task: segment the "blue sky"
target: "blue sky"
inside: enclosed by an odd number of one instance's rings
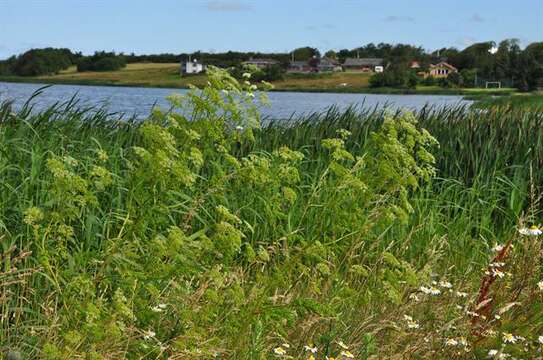
[[[296,47],[310,45],[321,50],[351,48],[371,42],[409,43],[431,49],[446,46],[464,47],[476,41],[499,40],[512,37],[520,39],[523,45],[536,41],[543,41],[543,6],[540,0],[451,0],[445,1],[405,0],[194,0],[0,0],[0,59],[33,47],[66,47],[89,54],[96,50],[111,50],[127,52],[145,53],[240,50],[273,51],[288,51]]]

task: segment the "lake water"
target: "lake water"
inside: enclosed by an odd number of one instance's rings
[[[466,105],[471,103],[460,96],[442,95],[391,95],[369,94],[321,93],[286,92],[271,92],[269,96],[271,107],[262,109],[262,115],[277,119],[284,119],[292,116],[323,111],[334,105],[341,110],[353,105],[360,107],[387,107],[392,110],[405,109],[417,110],[429,104],[436,107]],[[184,89],[169,89],[125,87],[90,86],[68,85],[53,85],[34,100],[36,109],[44,108],[58,102],[65,102],[75,95],[80,99],[82,105],[105,106],[111,112],[119,112],[130,116],[134,115],[140,118],[146,117],[155,104],[164,108],[169,108],[165,97],[173,93],[186,93]],[[0,82],[0,101],[13,100],[16,107],[20,106],[38,89],[45,85],[35,84],[11,83]]]

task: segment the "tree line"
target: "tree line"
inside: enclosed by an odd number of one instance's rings
[[[169,63],[198,59],[208,65],[226,68],[239,66],[242,62],[254,58],[269,58],[279,62],[279,69],[285,70],[291,60],[313,61],[324,56],[343,62],[350,57],[371,58],[382,58],[387,66],[386,73],[375,78],[375,83],[402,86],[413,84],[415,80],[408,67],[411,61],[418,61],[423,68],[441,61],[446,61],[461,71],[448,80],[450,84],[461,86],[478,86],[477,80],[503,81],[522,90],[530,90],[543,85],[543,42],[535,42],[522,49],[517,39],[506,39],[497,44],[492,41],[476,43],[462,50],[454,48],[442,48],[430,53],[421,47],[405,44],[372,43],[352,49],[330,50],[322,54],[314,47],[300,47],[288,53],[239,52],[231,51],[221,53],[201,52],[175,54],[171,53],[144,55],[129,54],[100,51],[88,56],[66,49],[47,48],[43,49],[34,49],[0,62],[0,75],[34,76],[54,74],[75,65],[78,71],[109,71],[121,69],[127,64],[144,62]]]

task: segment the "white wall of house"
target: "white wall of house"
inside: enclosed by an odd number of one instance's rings
[[[184,71],[183,72],[187,74],[196,74],[200,73],[204,71],[204,67],[203,64],[196,62],[189,62],[187,61],[184,65],[183,69]]]
[[[384,71],[384,67],[382,66],[375,66],[374,71],[377,73],[382,73]]]

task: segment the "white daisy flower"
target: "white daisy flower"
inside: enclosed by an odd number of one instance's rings
[[[543,336],[539,336],[538,339],[539,343],[543,344]]]
[[[520,228],[519,231],[520,234],[526,236],[538,236],[542,234],[542,230],[537,227],[538,226],[532,225],[531,227],[527,228]]]
[[[440,281],[439,283],[439,287],[440,285],[441,287],[449,289],[452,288],[452,284],[450,282],[446,281]]]
[[[518,340],[517,337],[516,337],[510,333],[503,333],[503,337],[502,338],[505,343],[510,343],[515,344],[517,341]]]
[[[286,350],[281,347],[277,347],[273,349],[274,354],[281,356],[286,355]]]

